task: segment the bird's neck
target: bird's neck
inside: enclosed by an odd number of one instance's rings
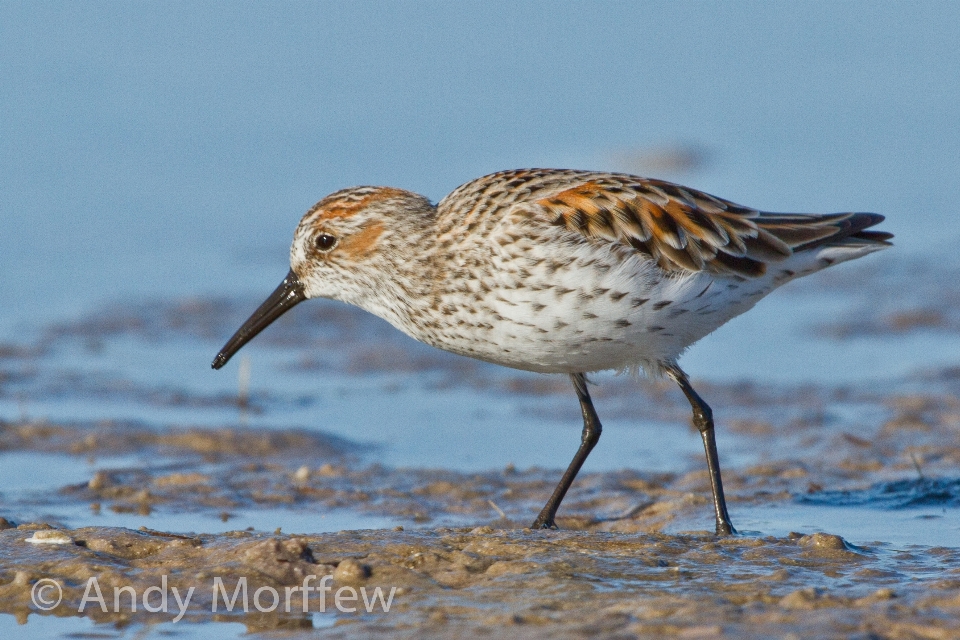
[[[433,316],[431,310],[436,294],[437,283],[443,278],[437,271],[436,250],[435,215],[405,216],[405,224],[389,233],[377,253],[377,264],[367,271],[360,289],[344,300],[386,320],[408,335],[422,340],[424,331],[431,323]]]

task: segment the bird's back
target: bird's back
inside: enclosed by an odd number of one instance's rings
[[[761,276],[769,264],[782,261],[797,252],[828,244],[841,244],[845,237],[881,248],[893,235],[866,230],[882,221],[884,217],[873,213],[791,214],[762,212],[696,190],[659,180],[617,173],[548,169],[523,169],[490,174],[462,185],[438,203],[438,235],[460,237],[465,233],[484,232],[499,224],[505,215],[521,212],[531,219],[563,226],[588,241],[624,243],[654,259],[665,272],[706,270],[714,273]]]

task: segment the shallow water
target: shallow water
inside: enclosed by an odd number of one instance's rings
[[[222,623],[214,625],[199,623],[180,622],[175,626],[171,623],[133,625],[132,627],[114,628],[108,625],[98,624],[88,618],[61,618],[50,616],[30,616],[28,627],[12,616],[0,616],[0,633],[5,637],[63,638],[166,638],[173,637],[186,640],[216,640],[246,636],[246,627],[241,623]]]
[[[737,508],[734,512],[737,524],[743,531],[757,531],[767,535],[784,536],[792,532],[806,533],[829,532],[840,536],[854,544],[882,545],[895,549],[906,549],[916,546],[956,546],[960,538],[960,511],[956,507],[936,506],[899,510],[882,509],[875,506],[866,509],[839,506],[817,507],[787,503]]]

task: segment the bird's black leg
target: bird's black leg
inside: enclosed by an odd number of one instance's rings
[[[600,438],[602,427],[587,389],[587,383],[584,373],[570,374],[580,402],[584,423],[580,445],[574,457],[550,498],[532,525],[533,529],[556,529],[555,518],[556,513],[565,495],[588,456]]]
[[[691,386],[685,373],[677,365],[666,365],[665,369],[667,373],[680,387],[692,406],[693,412],[693,425],[700,431],[704,445],[712,488],[716,520],[716,535],[727,535],[736,533],[729,516],[726,505],[723,490],[718,456],[715,439],[712,410]]]

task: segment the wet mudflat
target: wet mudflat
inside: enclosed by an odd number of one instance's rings
[[[67,544],[36,545],[22,539],[48,532],[17,528],[0,533],[12,579],[0,587],[4,610],[25,620],[30,610],[29,584],[42,577],[54,577],[64,584],[62,604],[54,613],[72,616],[85,602],[87,615],[102,623],[151,625],[178,617],[181,622],[241,622],[248,631],[282,631],[281,638],[324,625],[332,638],[383,633],[393,637],[513,635],[528,637],[639,636],[730,637],[850,637],[945,638],[960,635],[960,551],[942,547],[893,552],[878,546],[854,547],[830,534],[717,539],[709,534],[632,534],[574,531],[550,532],[487,527],[409,531],[374,530],[298,536],[246,532],[186,536],[96,527],[58,531]],[[167,613],[131,612],[129,591],[121,594],[120,614],[114,612],[113,588],[131,586],[139,599],[148,588],[161,585],[180,594]],[[287,587],[302,587],[307,576],[326,590],[308,592],[306,614],[301,590],[285,593]],[[107,614],[87,586],[90,575],[97,575]],[[282,612],[289,596],[290,613],[265,612],[278,604]],[[236,585],[245,577],[248,594],[236,593]],[[379,586],[381,598],[366,612]],[[236,598],[233,612],[227,610],[227,598]],[[238,605],[246,600],[251,613],[243,613]],[[151,605],[160,607],[159,589]]]
[[[45,637],[91,633],[104,637],[231,637],[252,632],[277,637],[323,635],[581,637],[960,637],[960,377],[954,367],[900,361],[897,375],[831,371],[794,380],[695,379],[697,388],[715,409],[728,504],[741,536],[713,537],[707,474],[685,400],[671,384],[600,375],[593,393],[606,431],[562,507],[556,532],[527,530],[577,444],[580,418],[567,380],[498,369],[423,348],[369,317],[337,305],[316,304],[288,317],[253,350],[249,388],[238,390],[236,377],[208,372],[208,360],[247,310],[242,302],[188,300],[108,307],[0,347],[0,614],[0,631]],[[846,291],[842,280],[825,279],[818,287],[792,289],[796,302],[811,294],[843,311],[780,336],[786,352],[825,349],[842,361],[884,346],[935,339],[949,346],[954,325],[950,292],[914,289],[908,302],[887,310],[876,291]],[[52,579],[63,593],[59,606],[43,612],[30,593]],[[248,608],[225,606],[243,577]],[[882,288],[904,270],[861,278]],[[89,584],[95,576],[104,606]]]

